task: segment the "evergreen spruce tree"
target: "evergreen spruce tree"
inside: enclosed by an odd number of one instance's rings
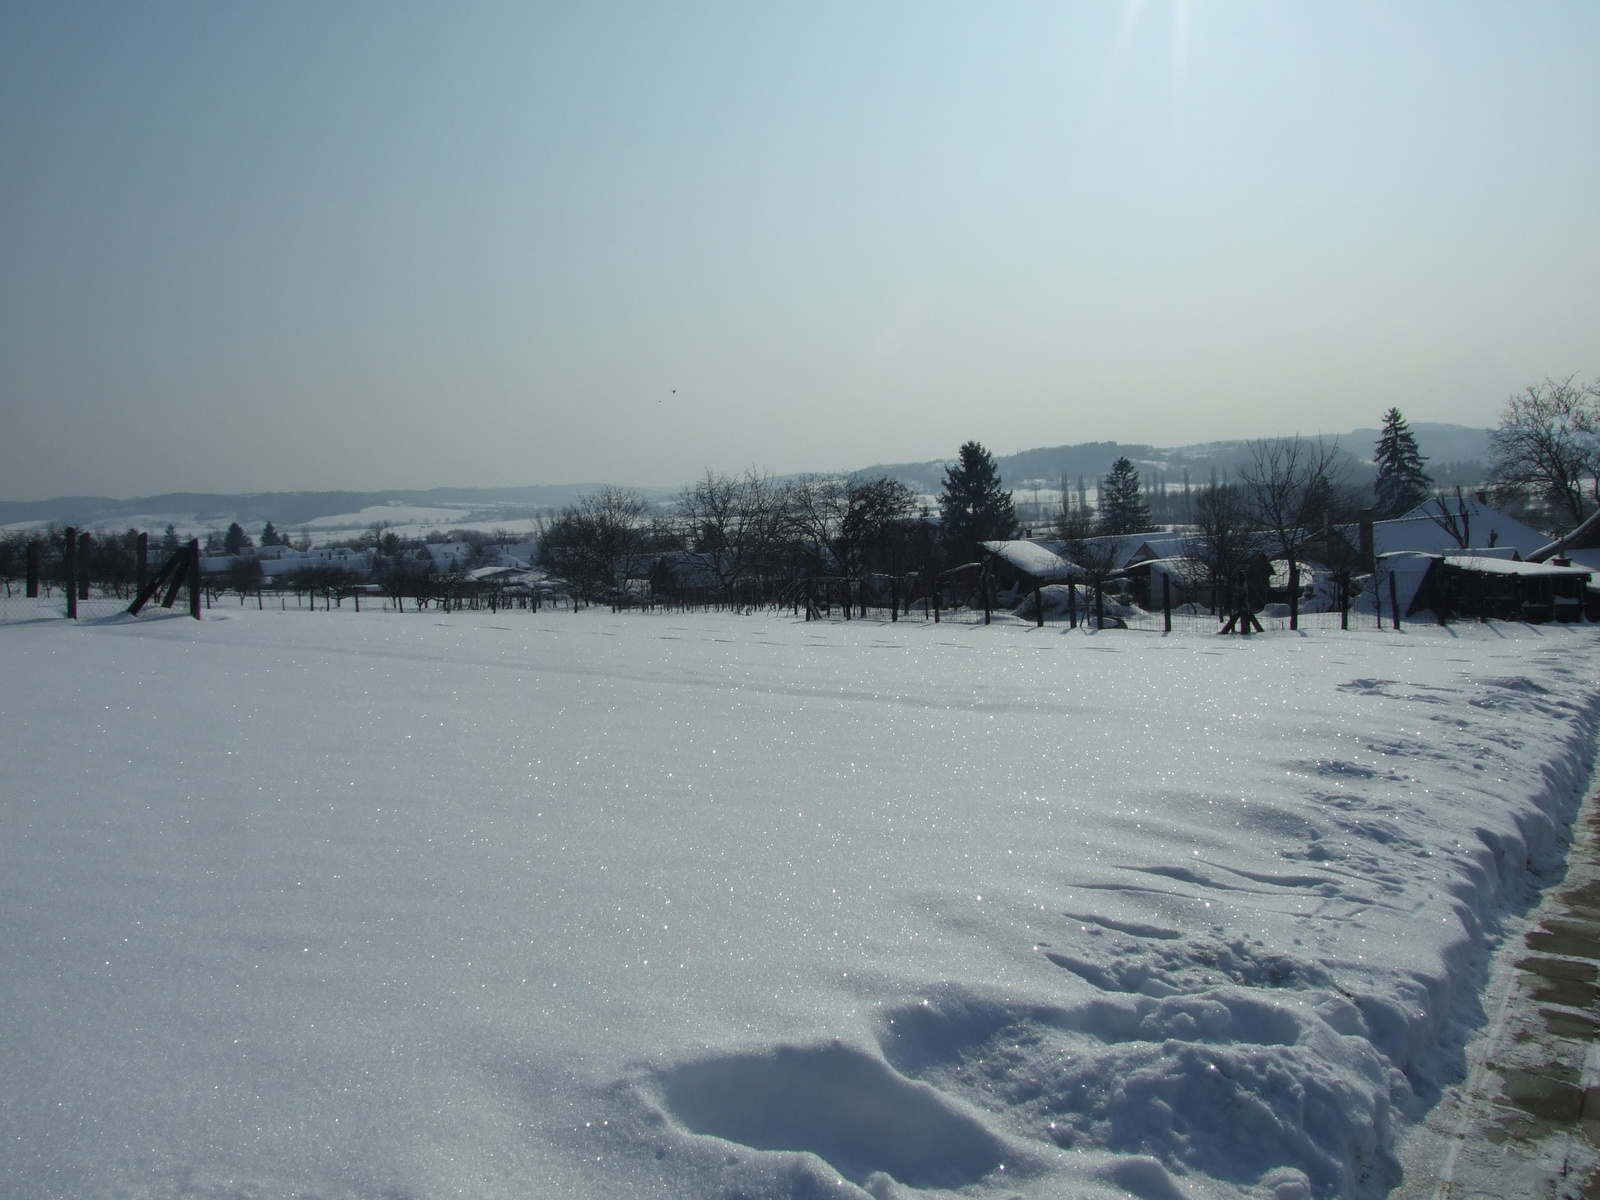
[[[264,547],[280,545],[284,540],[276,530],[272,521],[267,520],[261,534],[260,545]]]
[[[229,526],[224,537],[223,544],[224,552],[229,555],[238,555],[243,548],[254,544],[238,522],[232,522]]]
[[[941,536],[949,552],[958,558],[969,559],[976,556],[979,541],[1011,538],[1017,530],[1017,520],[1011,493],[1002,489],[998,470],[990,453],[980,444],[974,441],[962,445],[958,452],[958,461],[946,469],[939,503],[941,518]]]
[[[1149,509],[1143,494],[1138,473],[1126,456],[1117,458],[1103,482],[1098,515],[1097,532],[1102,535],[1129,535],[1147,532],[1152,528]]]
[[[1382,428],[1374,457],[1378,472],[1374,485],[1376,518],[1383,519],[1397,517],[1424,502],[1431,492],[1432,480],[1424,469],[1425,459],[1420,453],[1415,438],[1398,409],[1393,407],[1384,414]]]

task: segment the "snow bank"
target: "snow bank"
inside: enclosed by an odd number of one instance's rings
[[[1434,1101],[1475,1021],[1483,949],[1534,882],[1559,866],[1593,752],[1597,691],[1592,628],[1472,626],[1225,639],[953,625],[599,614],[213,613],[229,619],[0,627],[0,889],[0,1179],[26,1196],[824,1196],[1376,1197],[1397,1181],[1394,1134]]]

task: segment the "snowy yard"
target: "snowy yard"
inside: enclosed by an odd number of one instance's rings
[[[1455,1072],[1478,1009],[1484,939],[1528,897],[1529,874],[1557,867],[1591,764],[1599,688],[1593,627],[1460,626],[1244,638],[878,622],[807,623],[771,616],[276,613],[220,608],[201,624],[180,618],[0,626],[0,1192],[15,1197],[766,1197],[922,1195],[948,1188],[983,1196],[1372,1196],[1398,1182],[1392,1140]]]

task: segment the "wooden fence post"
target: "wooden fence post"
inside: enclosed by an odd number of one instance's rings
[[[987,563],[980,569],[980,589],[982,594],[984,613],[984,624],[988,626],[991,622],[991,603],[989,589],[989,569]]]
[[[78,552],[78,595],[80,600],[87,600],[90,595],[90,558],[91,536],[87,531],[79,533]]]
[[[1078,625],[1078,615],[1076,595],[1077,587],[1075,580],[1069,577],[1068,584],[1068,594],[1069,628],[1076,629]]]
[[[64,532],[63,563],[66,580],[67,604],[67,619],[78,619],[77,574],[77,530],[69,526]]]
[[[135,596],[143,592],[148,581],[148,532],[140,532],[136,541],[136,577]]]
[[[39,598],[40,555],[41,543],[36,539],[28,543],[26,551],[26,587],[25,594],[27,598]]]
[[[1172,628],[1170,576],[1163,572],[1162,579],[1163,609],[1164,617],[1164,632],[1170,633]]]
[[[1401,617],[1397,597],[1397,587],[1394,574],[1391,569],[1388,578],[1392,612],[1393,628],[1397,631],[1401,629]]]
[[[188,564],[189,605],[191,617],[197,620],[202,619],[201,606],[201,580],[200,541],[196,538],[189,541],[187,550]]]
[[[1349,615],[1349,591],[1350,579],[1348,570],[1342,572],[1339,578],[1339,589],[1341,620],[1341,630],[1347,631],[1349,627],[1348,619]]]
[[[1289,590],[1290,630],[1298,630],[1299,600],[1299,567],[1297,562],[1291,561],[1289,569]]]
[[[1041,587],[1036,584],[1035,591],[1035,597],[1037,613],[1037,627],[1043,628],[1045,621]]]

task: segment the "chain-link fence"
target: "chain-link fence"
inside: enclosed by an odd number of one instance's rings
[[[0,623],[59,620],[75,615],[80,620],[104,620],[128,613],[142,579],[155,579],[171,561],[175,567],[143,608],[147,617],[187,613],[190,587],[185,565],[173,559],[185,551],[165,544],[155,555],[137,534],[86,535],[70,529],[0,544]],[[961,625],[1038,620],[1038,603],[1043,602],[1046,624],[1058,628],[1102,625],[1108,631],[1216,635],[1224,630],[1226,620],[1190,604],[1167,611],[1144,609],[1123,592],[1097,596],[1091,588],[1053,585],[1036,594],[994,594],[986,611],[978,594],[956,604],[947,590],[939,603],[924,595],[908,603],[873,594],[863,612],[860,588],[847,606],[813,580],[803,589],[751,597],[745,612],[811,613],[814,619],[839,622],[855,619],[945,622]],[[337,610],[354,613],[413,611],[421,602],[431,611],[481,608],[496,612],[587,609],[563,595],[538,591],[524,593],[481,584],[439,589],[427,598],[390,596],[379,586],[341,575],[338,585],[313,586],[294,576],[265,581],[257,573],[251,584],[235,586],[225,575],[204,576],[198,598],[202,611],[217,607]],[[1301,612],[1297,627],[1307,631],[1371,630],[1380,626],[1369,594],[1359,594],[1346,619],[1337,611]],[[629,596],[608,605],[640,610],[692,611],[697,605]],[[1281,603],[1256,614],[1254,627],[1266,632],[1288,631],[1291,621]],[[1385,611],[1382,626],[1392,627],[1393,615]],[[175,607],[161,607],[170,593]]]
[[[196,573],[199,544],[160,548],[158,560],[152,561],[147,536],[131,530],[124,534],[94,534],[69,528],[24,537],[10,536],[0,539],[0,623],[62,619],[101,620],[127,613],[145,582],[162,584],[146,602],[157,612],[172,612],[162,604],[170,597],[179,612],[189,610],[186,584]]]

